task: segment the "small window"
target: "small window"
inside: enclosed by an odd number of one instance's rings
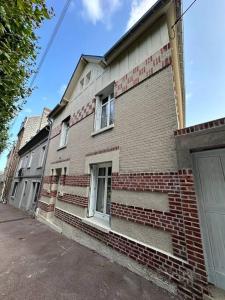
[[[69,117],[63,121],[62,124],[62,128],[60,138],[60,148],[66,146],[67,144],[68,139],[69,127],[70,117]]]
[[[110,212],[111,198],[111,191],[112,169],[112,164],[110,163],[105,163],[107,164],[103,164],[93,165],[91,169],[91,193],[89,207],[89,216],[93,216],[105,219],[105,220],[109,221]]]
[[[87,73],[89,74],[86,75],[86,85],[88,85],[91,79],[91,71]]]
[[[11,197],[12,195],[13,199],[16,195],[17,190],[18,186],[18,182],[15,182],[13,188]]]
[[[98,97],[96,104],[96,108],[95,125],[95,129],[96,131],[101,129],[109,127],[109,126],[114,124],[114,102],[115,102],[113,93],[111,93],[105,97],[101,96],[102,97]]]
[[[80,82],[80,89],[82,90],[84,86],[84,77]]]
[[[40,155],[39,158],[39,167],[38,165],[39,168],[43,166],[45,156],[46,146],[43,146],[41,149]]]
[[[32,151],[28,160],[28,163],[27,168],[30,168],[32,163],[34,151],[33,153]]]

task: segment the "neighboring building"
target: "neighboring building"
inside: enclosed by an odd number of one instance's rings
[[[27,211],[33,213],[37,206],[37,200],[39,193],[42,179],[47,151],[49,131],[49,126],[47,125],[41,130],[18,151],[19,158],[19,162],[15,173],[13,183],[11,187],[11,191],[9,200],[9,204]]]
[[[4,201],[9,201],[11,195],[10,195],[12,183],[14,176],[15,172],[19,159],[18,151],[34,136],[35,136],[37,132],[47,125],[48,121],[47,116],[50,112],[49,108],[44,108],[41,116],[27,117],[24,120],[21,125],[20,131],[19,132],[17,136],[17,140],[13,146],[12,149],[8,155],[6,166],[4,173],[5,180],[3,193],[2,197]]]

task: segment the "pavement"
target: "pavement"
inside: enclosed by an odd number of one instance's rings
[[[0,204],[0,299],[21,300],[90,300],[94,299],[121,300],[166,300],[175,299],[174,297],[152,283],[91,250],[71,240],[52,230],[47,226],[30,217],[19,210],[5,204]]]

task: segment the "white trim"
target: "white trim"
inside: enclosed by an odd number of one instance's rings
[[[115,127],[115,126],[116,125],[112,124],[108,126],[100,129],[96,131],[91,133],[91,136],[94,136],[103,132],[111,129]]]

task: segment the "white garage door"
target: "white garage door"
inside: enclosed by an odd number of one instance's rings
[[[209,281],[221,288],[225,289],[225,149],[221,150],[214,150],[199,152],[193,154],[194,162],[194,169],[199,205],[204,247]]]

